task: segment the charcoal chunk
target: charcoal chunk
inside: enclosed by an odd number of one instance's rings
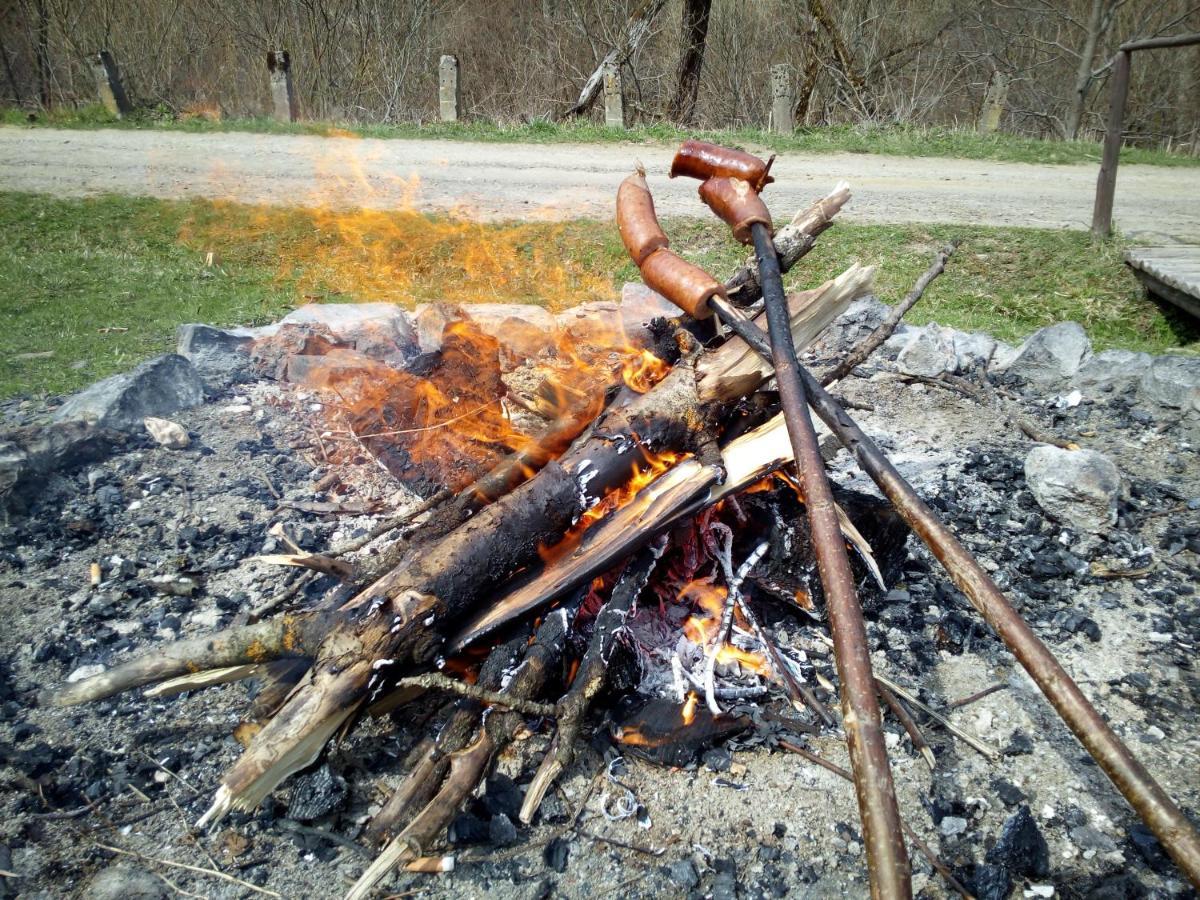
[[[1028,807],[1023,805],[1004,823],[999,839],[986,856],[986,863],[1004,866],[1010,873],[1036,878],[1044,877],[1049,874],[1050,866],[1049,848]]]

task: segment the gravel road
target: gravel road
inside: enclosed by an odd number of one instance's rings
[[[454,210],[479,219],[609,217],[617,184],[637,159],[646,164],[661,215],[702,213],[693,181],[665,179],[672,147],[646,144],[552,145],[495,144],[447,141],[354,139],[226,133],[208,134],[113,130],[81,131],[0,127],[0,187],[70,196],[114,192],[170,198],[199,196],[255,203],[318,205],[330,204],[393,208],[406,204],[428,211]],[[1045,166],[999,162],[836,153],[819,155],[785,154],[774,165],[778,182],[769,189],[770,204],[781,213],[805,206],[840,179],[849,181],[856,195],[844,218],[862,222],[930,222],[1086,229],[1090,220],[1097,170],[1095,165]],[[1121,168],[1115,214],[1117,224],[1127,232],[1200,240],[1200,169],[1131,166]]]

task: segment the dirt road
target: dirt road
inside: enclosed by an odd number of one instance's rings
[[[692,181],[665,179],[672,148],[647,144],[537,145],[411,140],[383,140],[262,135],[234,133],[200,134],[119,130],[77,131],[4,127],[0,129],[0,188],[74,196],[113,192],[171,198],[199,196],[270,204],[345,205],[391,208],[407,204],[424,211],[455,210],[480,219],[610,217],[616,185],[638,159],[646,165],[661,215],[703,213]],[[781,214],[802,207],[844,178],[855,192],[844,218],[864,222],[924,222],[1086,228],[1090,222],[1097,167],[1089,165],[1053,166],[928,158],[904,158],[857,154],[783,155],[775,164],[778,183],[769,188],[769,203]],[[1120,173],[1114,219],[1124,231],[1200,240],[1200,168],[1124,167]]]

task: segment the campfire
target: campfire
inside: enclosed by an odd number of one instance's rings
[[[257,339],[251,351],[258,367],[301,384],[318,399],[313,433],[332,469],[367,459],[423,498],[360,536],[321,550],[304,549],[280,531],[287,552],[261,558],[334,577],[341,583],[314,604],[259,611],[253,623],[182,642],[45,694],[50,705],[84,704],[143,686],[153,697],[256,677],[262,684],[238,731],[245,752],[225,776],[199,826],[214,827],[233,810],[251,810],[364,720],[437,701],[433,727],[401,715],[395,720],[419,733],[398,787],[374,815],[364,834],[379,853],[346,896],[365,897],[394,870],[444,871],[453,863],[438,845],[507,746],[532,730],[554,734],[543,757],[531,760],[518,818],[529,825],[600,723],[618,751],[670,766],[685,765],[717,743],[763,745],[809,757],[807,735],[844,733],[856,788],[873,895],[895,897],[911,894],[909,853],[920,853],[961,894],[968,891],[899,816],[881,721],[883,706],[933,765],[916,716],[920,700],[873,673],[861,607],[886,594],[898,577],[910,533],[923,541],[1179,865],[1194,880],[1200,877],[1200,842],[1185,817],[1139,764],[982,568],[827,389],[860,365],[894,330],[906,306],[828,371],[810,374],[797,356],[851,305],[871,293],[873,269],[855,265],[822,285],[785,296],[781,277],[807,254],[851,196],[842,184],[777,230],[760,194],[771,184],[770,161],[690,140],[680,149],[670,174],[700,181],[700,197],[754,253],[723,283],[675,254],[657,220],[643,172],[634,172],[618,189],[617,219],[623,241],[650,291],[632,311],[595,315],[546,344],[543,332],[518,315],[479,321],[451,306],[428,307],[410,352],[398,353],[386,335],[347,345],[317,328],[286,325]],[[831,485],[810,408],[876,484],[884,499]],[[910,307],[955,252],[948,246],[910,294]],[[816,636],[808,648],[780,637],[800,627]],[[837,672],[815,662],[832,654]]]

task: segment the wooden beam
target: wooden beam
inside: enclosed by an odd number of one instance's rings
[[[1094,237],[1105,238],[1110,234],[1112,225],[1112,212],[1115,193],[1116,177],[1122,140],[1123,120],[1129,85],[1131,53],[1127,50],[1120,50],[1114,62],[1108,123],[1100,172],[1098,178],[1091,230]]]

